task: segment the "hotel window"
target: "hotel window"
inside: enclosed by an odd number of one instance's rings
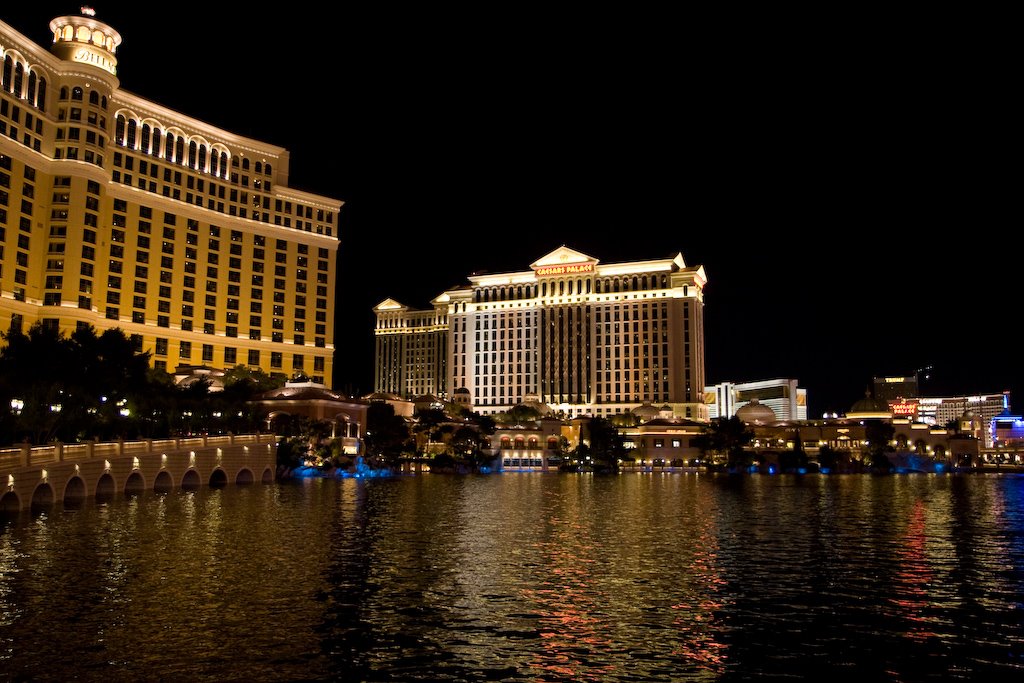
[[[271,357],[270,366],[273,368],[281,368],[283,364],[283,354],[279,352],[272,352]]]
[[[248,351],[248,365],[259,365],[260,361],[260,351],[258,350],[252,349]]]
[[[179,348],[179,357],[187,359],[191,357],[191,342],[185,341],[181,341]]]
[[[155,343],[155,355],[166,356],[168,351],[168,340],[165,338],[156,338]]]
[[[224,361],[225,365],[232,366],[236,365],[237,359],[237,349],[233,347],[224,347]]]
[[[202,344],[202,360],[205,362],[212,362],[214,354],[214,349],[213,345],[207,344]]]

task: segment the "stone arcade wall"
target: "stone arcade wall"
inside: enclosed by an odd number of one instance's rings
[[[55,444],[44,446],[23,445],[13,448],[0,449],[0,511],[14,511],[124,493],[233,484],[268,483],[275,481],[277,437],[271,433],[105,443]]]

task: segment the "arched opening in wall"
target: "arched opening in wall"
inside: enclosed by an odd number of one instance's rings
[[[173,488],[173,480],[169,472],[162,470],[157,475],[154,484],[154,491],[161,493],[169,493]]]
[[[228,481],[226,473],[221,469],[218,468],[213,471],[210,476],[209,485],[212,488],[222,488],[227,485]]]
[[[41,483],[34,490],[31,502],[31,506],[33,510],[52,506],[54,502],[54,493],[52,487],[47,483]]]
[[[198,489],[201,485],[201,480],[197,472],[193,469],[189,469],[183,477],[181,488],[188,490],[193,490]]]
[[[249,469],[244,468],[238,472],[235,479],[235,484],[240,485],[249,485],[254,483],[254,475]]]
[[[116,488],[113,476],[106,472],[100,476],[97,482],[95,496],[98,502],[107,502],[114,498]]]
[[[140,473],[134,470],[129,476],[125,484],[124,493],[127,495],[137,495],[141,493],[145,490],[145,484],[144,479]]]
[[[73,476],[67,483],[64,490],[63,501],[63,506],[77,509],[83,505],[86,495],[86,485],[80,476]]]
[[[0,496],[0,513],[15,513],[20,511],[20,500],[16,493],[12,491],[9,491]]]
[[[283,436],[290,436],[295,435],[300,427],[300,417],[291,415],[284,412],[273,412],[266,417],[268,431],[276,435]]]
[[[264,471],[262,477],[262,483],[266,484],[273,483],[275,476],[274,472],[271,468],[267,467]]]

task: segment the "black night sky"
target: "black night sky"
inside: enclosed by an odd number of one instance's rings
[[[159,13],[136,5],[96,4],[96,17],[122,33],[118,70],[122,88],[223,128],[289,149],[291,187],[342,199],[335,389],[357,394],[372,391],[373,306],[388,297],[417,308],[473,271],[519,271],[562,243],[606,262],[673,256],[706,268],[707,378],[710,383],[792,377],[808,392],[809,416],[849,409],[877,375],[904,375],[931,366],[922,390],[930,396],[1011,391],[1014,409],[1024,388],[1017,337],[1019,222],[1006,208],[1010,181],[989,158],[1000,143],[998,108],[964,56],[930,45],[927,31],[908,33],[901,17],[889,17],[882,28],[865,16],[742,15],[740,7],[685,12],[614,6],[614,13],[508,7],[457,11],[439,6],[359,8],[293,2],[270,14],[232,4],[176,2]],[[44,46],[49,44],[49,19],[79,12],[77,3],[40,3],[3,9],[0,18]]]

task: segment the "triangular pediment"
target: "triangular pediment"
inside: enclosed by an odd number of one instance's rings
[[[387,298],[374,307],[374,311],[389,310],[400,310],[405,309],[408,307],[393,299]]]
[[[573,264],[590,263],[595,265],[599,262],[595,258],[570,248],[563,245],[537,260],[530,266],[534,269]]]

